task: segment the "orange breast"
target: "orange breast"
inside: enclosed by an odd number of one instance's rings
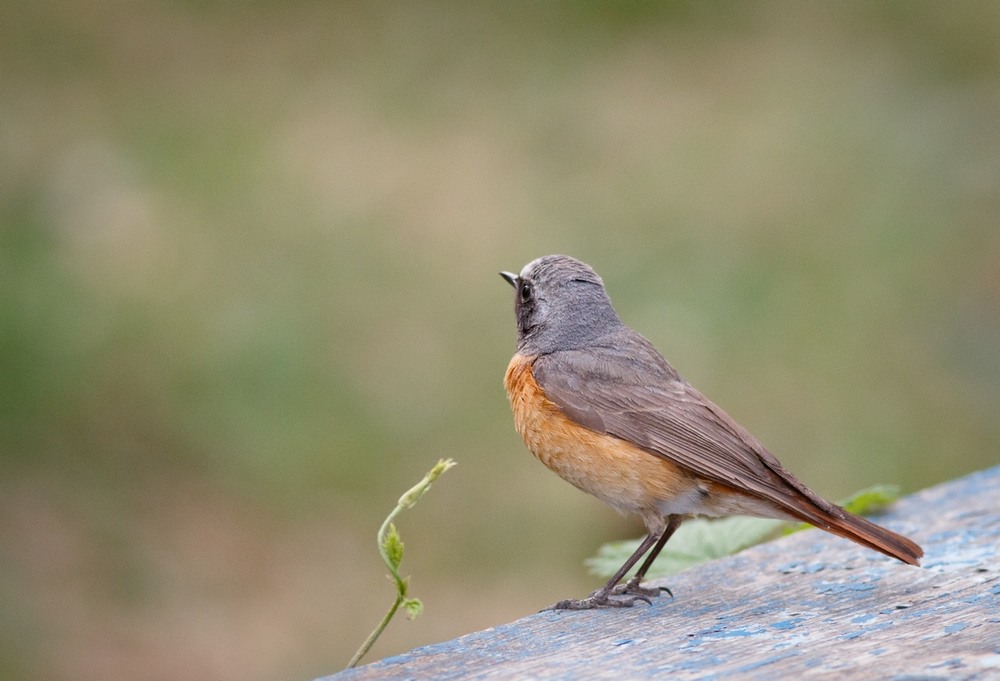
[[[618,438],[589,430],[570,420],[554,403],[547,399],[530,371],[533,358],[515,354],[505,373],[505,386],[513,411],[516,428],[529,449],[542,463],[576,487],[595,496],[621,512],[641,514],[647,525],[662,525],[662,517],[668,513],[685,513],[694,511],[700,496],[694,479],[676,465]]]

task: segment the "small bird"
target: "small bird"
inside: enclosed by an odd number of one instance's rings
[[[642,579],[667,541],[686,517],[745,515],[806,522],[912,565],[918,565],[923,549],[911,540],[850,513],[819,496],[790,473],[754,436],[688,383],[645,338],[622,322],[612,306],[602,280],[588,264],[564,255],[548,255],[528,263],[519,274],[499,273],[514,288],[518,346],[503,378],[518,432],[534,456],[565,480],[623,513],[640,515],[649,534],[604,587],[584,599],[559,601],[550,609],[587,609],[599,607],[629,607],[670,590],[641,587]],[[648,552],[636,574],[623,585],[618,582]]]

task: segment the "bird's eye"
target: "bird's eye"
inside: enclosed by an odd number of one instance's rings
[[[520,288],[519,294],[521,302],[526,302],[531,299],[532,293],[532,289],[530,285],[526,283],[523,283]]]

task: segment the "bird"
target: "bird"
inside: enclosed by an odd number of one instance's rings
[[[917,543],[827,501],[796,478],[746,429],[684,379],[646,338],[625,324],[614,309],[601,278],[588,264],[566,255],[546,255],[530,262],[517,274],[505,271],[499,273],[513,288],[518,344],[503,378],[517,431],[532,454],[560,477],[622,513],[639,515],[648,533],[639,546],[603,587],[584,598],[559,601],[550,610],[581,610],[605,607],[628,607],[646,601],[670,589],[642,587],[643,578],[668,540],[687,517],[743,515],[801,521],[917,567],[924,551]],[[645,554],[645,559],[631,580],[620,582]]]

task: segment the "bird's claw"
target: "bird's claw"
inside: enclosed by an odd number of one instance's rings
[[[598,592],[585,599],[569,599],[560,601],[544,610],[585,610],[605,607],[620,608],[631,607],[641,600],[651,606],[651,599],[644,595],[636,595],[625,598],[612,598],[610,594],[603,595]]]
[[[652,587],[642,587],[639,582],[633,579],[624,584],[617,585],[610,593],[614,595],[631,595],[642,596],[648,598],[655,598],[664,593],[668,594],[673,599],[672,591],[666,586]]]

